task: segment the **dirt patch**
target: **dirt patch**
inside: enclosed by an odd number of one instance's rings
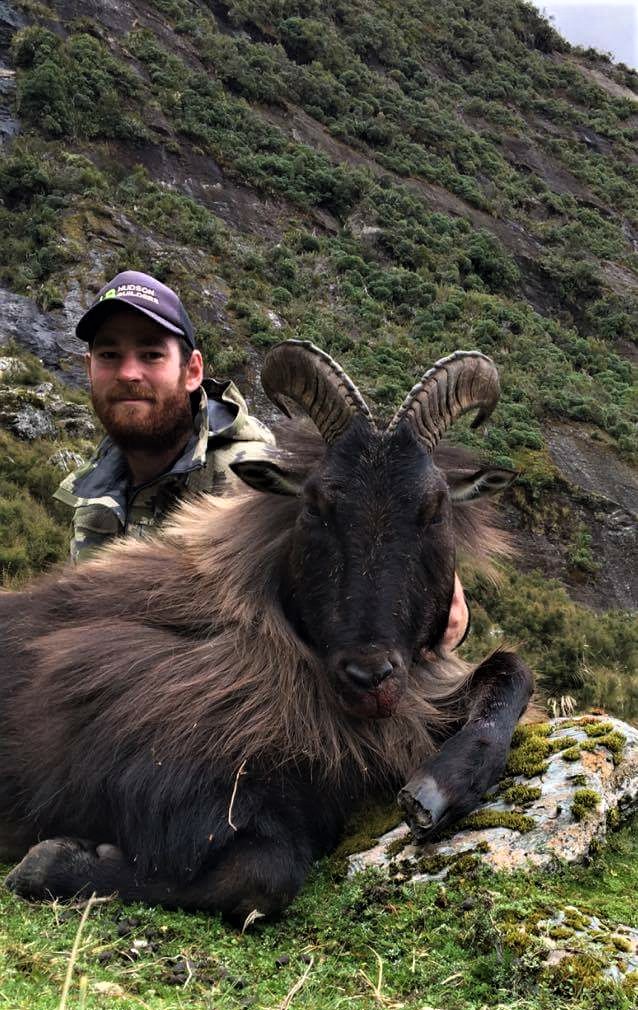
[[[592,438],[586,428],[570,424],[554,425],[546,434],[547,443],[553,460],[570,482],[586,491],[590,491],[624,507],[634,513],[638,512],[638,472],[614,455],[611,450]]]
[[[506,158],[515,168],[542,178],[553,191],[560,194],[571,194],[577,199],[598,208],[605,207],[591,192],[591,191],[561,166],[556,164],[539,146],[536,142],[531,142],[522,138],[504,137],[501,142],[501,147]]]
[[[195,153],[188,143],[184,141],[179,154],[173,154],[161,145],[146,144],[137,146],[112,141],[94,150],[93,156],[98,167],[112,165],[113,161],[129,169],[142,164],[153,180],[200,202],[231,227],[246,234],[257,234],[272,241],[279,241],[291,218],[300,215],[299,209],[283,200],[259,195],[255,190],[229,180],[221,168],[210,155]]]
[[[588,67],[575,58],[571,57],[554,54],[554,59],[558,61],[568,63],[575,67],[592,82],[604,90],[614,98],[623,98],[638,103],[638,95],[627,87],[618,83],[598,70]]]
[[[638,531],[636,509],[638,501],[638,473],[612,453],[611,449],[592,439],[584,426],[566,424],[554,426],[545,433],[552,459],[571,486],[551,497],[534,520],[509,505],[505,510],[506,522],[514,538],[523,571],[538,570],[564,584],[572,598],[597,610],[638,608]],[[582,533],[589,533],[591,557],[597,568],[586,572],[575,563],[572,548]]]

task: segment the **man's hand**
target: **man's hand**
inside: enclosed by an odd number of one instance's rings
[[[446,630],[441,641],[441,646],[445,652],[451,652],[458,646],[463,639],[468,628],[469,618],[469,610],[465,599],[465,595],[458,574],[455,573],[454,591]],[[427,659],[435,658],[434,653],[424,651],[423,656]]]
[[[442,640],[442,646],[447,651],[452,651],[459,645],[467,630],[469,618],[469,612],[464,593],[458,574],[455,573],[455,579],[453,596],[449,614],[448,624]]]

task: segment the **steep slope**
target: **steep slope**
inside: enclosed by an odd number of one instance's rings
[[[287,335],[313,339],[338,357],[382,413],[389,413],[431,361],[457,347],[476,346],[495,357],[503,374],[503,397],[497,418],[484,437],[462,428],[455,435],[522,473],[507,502],[507,518],[521,545],[523,575],[510,572],[500,593],[469,580],[478,603],[474,650],[483,649],[495,632],[482,605],[508,635],[527,640],[528,653],[554,693],[580,691],[584,700],[606,701],[624,715],[638,710],[634,628],[629,616],[612,608],[635,608],[638,597],[636,550],[635,336],[638,317],[638,74],[592,53],[571,49],[531,5],[515,0],[411,0],[402,4],[372,0],[222,2],[95,0],[44,5],[34,0],[1,0],[0,13],[0,340],[11,338],[72,379],[79,375],[71,324],[95,291],[119,269],[133,265],[156,274],[182,292],[215,373],[230,373],[255,397],[255,410],[267,416],[254,380],[263,348]],[[37,564],[25,533],[21,560],[1,559],[7,579],[24,578]],[[49,480],[28,485],[50,519]],[[558,576],[574,599],[604,612],[598,615],[574,605],[546,576]],[[3,476],[2,495],[16,502],[14,471]],[[41,439],[28,445],[47,460],[57,448]]]

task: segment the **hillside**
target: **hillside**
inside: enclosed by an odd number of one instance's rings
[[[496,588],[463,571],[474,602],[475,628],[466,653],[477,658],[502,634],[517,642],[539,673],[546,694],[604,705],[625,718],[638,718],[635,608],[638,601],[635,339],[638,315],[638,74],[591,51],[573,50],[529,4],[518,0],[406,0],[336,0],[332,2],[163,0],[140,3],[1,1],[0,6],[0,346],[0,446],[0,561],[5,585],[15,585],[65,554],[67,514],[49,495],[75,455],[86,456],[96,436],[84,408],[73,323],[99,287],[121,268],[145,269],[180,290],[213,371],[236,379],[260,417],[272,416],[255,379],[266,346],[288,336],[312,339],[338,358],[382,416],[389,414],[427,366],[456,347],[477,347],[494,357],[501,369],[504,397],[485,436],[460,425],[453,435],[522,475],[505,502],[506,521],[519,544],[520,558]]]

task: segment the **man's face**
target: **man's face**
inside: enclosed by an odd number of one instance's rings
[[[193,428],[190,394],[201,384],[203,370],[201,353],[194,351],[188,364],[182,364],[178,338],[149,318],[133,310],[123,309],[109,316],[96,331],[86,362],[94,409],[109,435],[125,451],[164,451],[183,442],[185,437]]]

